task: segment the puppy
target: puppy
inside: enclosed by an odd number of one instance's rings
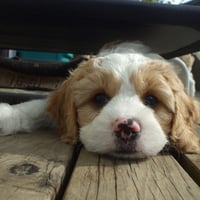
[[[122,43],[116,45],[104,47],[97,56],[92,57],[87,61],[82,62],[77,69],[75,69],[58,90],[53,92],[47,99],[31,101],[12,106],[4,103],[0,104],[0,134],[5,135],[12,134],[21,131],[29,132],[45,124],[48,126],[53,124],[57,127],[62,141],[69,144],[75,144],[80,139],[84,146],[88,151],[111,155],[124,158],[141,158],[156,155],[169,143],[176,146],[181,152],[194,153],[200,153],[199,139],[195,134],[195,126],[198,122],[199,118],[199,106],[197,101],[192,97],[187,95],[185,91],[184,86],[176,74],[173,65],[157,55],[149,52],[148,48],[141,44],[137,43]]]

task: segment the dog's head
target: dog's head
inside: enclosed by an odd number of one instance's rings
[[[110,51],[104,50],[98,55],[80,64],[78,68],[72,72],[69,78],[65,81],[61,87],[50,96],[49,101],[48,110],[58,123],[60,130],[62,140],[67,143],[76,143],[79,138],[88,151],[130,158],[151,156],[159,153],[168,142],[175,144],[181,151],[188,152],[200,152],[199,139],[195,136],[194,129],[199,117],[199,107],[197,101],[185,93],[183,85],[168,62],[154,54],[142,53],[136,51],[131,48],[127,48],[124,44],[120,47],[119,45]]]

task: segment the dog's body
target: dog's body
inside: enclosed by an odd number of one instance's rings
[[[5,104],[0,104],[0,134],[5,135],[12,134],[21,131],[30,131],[45,124],[57,126],[62,140],[67,143],[75,144],[79,138],[87,150],[94,152],[113,155],[121,157],[137,158],[155,155],[160,152],[167,143],[175,144],[180,151],[194,153],[200,153],[199,140],[195,134],[195,126],[198,122],[199,118],[199,106],[197,101],[185,93],[183,84],[175,73],[172,65],[157,55],[149,52],[143,45],[134,43],[124,43],[111,47],[107,47],[101,50],[99,54],[80,64],[78,68],[72,72],[70,76],[57,91],[53,92],[47,99],[41,100],[35,100],[12,106]]]

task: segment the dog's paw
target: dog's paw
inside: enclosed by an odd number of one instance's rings
[[[16,114],[12,106],[8,104],[4,103],[1,103],[0,106],[0,136],[8,135],[13,134],[15,133],[17,128],[17,124],[15,118],[16,120]]]

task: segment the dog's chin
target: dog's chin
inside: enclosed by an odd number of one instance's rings
[[[83,140],[82,142],[84,146],[88,151],[100,154],[101,155],[106,155],[122,159],[142,159],[157,155],[164,147],[165,145],[163,142],[163,146],[158,149],[159,148],[152,150],[152,149],[148,151],[144,149],[143,149],[142,145],[138,144],[137,140],[131,141],[123,141],[117,138],[116,138],[113,143],[110,143],[110,145],[102,146],[101,147],[96,145],[96,146],[89,144]]]
[[[114,151],[102,152],[104,153],[100,152],[95,152],[100,154],[102,155],[106,155],[117,158],[122,159],[144,159],[154,156],[158,154],[162,151],[162,149],[158,152],[154,154],[151,154],[140,151],[127,149],[122,149],[124,150],[116,148],[116,150]]]
[[[124,150],[116,148],[117,149],[113,151],[109,151],[103,152],[93,151],[93,152],[98,154],[107,156],[116,158],[121,159],[144,159],[155,155],[148,155],[141,151],[132,150],[128,149],[122,149]],[[90,151],[91,153],[91,148]]]
[[[118,138],[115,139],[116,150],[113,152],[109,153],[109,155],[119,158],[135,158],[133,159],[138,158],[144,158],[148,156],[141,152],[138,152],[136,149],[137,142],[135,141],[137,140],[129,141],[124,141]]]
[[[115,151],[105,153],[107,154],[107,155],[118,158],[123,159],[143,159],[155,155],[153,154],[150,155],[150,154],[142,152],[137,150],[137,142],[135,141],[123,141],[117,138],[116,137],[115,143],[116,147]]]

